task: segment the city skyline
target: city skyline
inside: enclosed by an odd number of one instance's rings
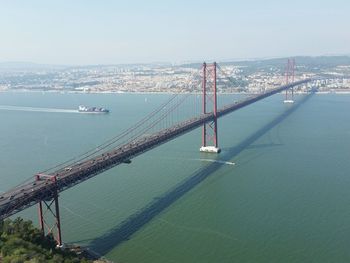
[[[48,3],[40,0],[30,2],[14,1],[1,3],[0,22],[4,26],[0,28],[2,39],[0,43],[0,62],[22,61],[44,64],[73,65],[104,64],[121,64],[163,62],[180,63],[190,61],[217,60],[229,60],[312,55],[350,55],[350,49],[347,44],[350,40],[350,36],[345,33],[350,20],[346,13],[350,8],[350,3],[343,0],[327,1],[309,1],[305,3],[299,0],[293,2],[267,1],[261,2],[254,0],[243,3],[222,0],[214,2],[193,1],[189,3],[182,1],[149,1],[145,3],[135,0],[130,2],[110,1],[99,2],[95,1],[64,1]]]

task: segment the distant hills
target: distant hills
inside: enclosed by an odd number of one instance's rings
[[[297,64],[309,66],[323,66],[332,67],[340,65],[350,65],[350,56],[319,56],[315,57],[307,56],[298,56],[294,57],[290,57],[295,59],[296,63]],[[246,65],[259,64],[263,64],[267,65],[274,66],[282,64],[285,64],[288,58],[273,58],[275,59],[271,59],[252,61],[242,61],[235,64],[239,64]]]
[[[89,65],[61,65],[41,64],[30,62],[0,62],[0,71],[35,70],[55,70],[67,68],[86,68],[111,67],[116,66],[120,67],[141,66],[167,67],[172,65],[169,63],[151,63],[147,64],[143,63],[135,64],[123,64]],[[350,56],[296,56],[294,57],[290,57],[295,59],[297,65],[301,65],[305,66],[309,68],[318,68],[333,67],[341,65],[350,65]],[[261,68],[276,67],[280,67],[285,65],[288,58],[287,57],[283,58],[279,58],[261,59],[249,60],[233,61],[231,62],[227,61],[223,62],[217,61],[221,65],[230,65],[243,66],[257,69]],[[199,68],[202,62],[196,63],[186,63],[178,66],[182,67]]]
[[[8,71],[15,70],[36,70],[55,69],[60,69],[65,68],[68,66],[60,65],[41,64],[30,62],[0,62],[0,70],[4,71],[5,70],[10,70]]]
[[[222,65],[230,65],[243,66],[257,68],[277,67],[281,67],[281,65],[285,65],[288,58],[294,58],[296,62],[296,65],[301,65],[309,67],[333,67],[341,65],[350,65],[350,56],[314,56],[316,57],[310,56],[297,56],[293,57],[275,58],[267,59],[245,60],[240,61],[224,62],[217,61]],[[190,63],[183,66],[189,67],[193,67],[198,68],[202,63]]]

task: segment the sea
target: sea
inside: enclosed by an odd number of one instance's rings
[[[218,122],[219,145],[222,150],[220,154],[200,153],[201,139],[201,128],[197,129],[132,159],[131,163],[117,166],[61,193],[59,197],[63,241],[68,244],[79,244],[114,262],[139,263],[192,262],[262,262],[266,263],[281,262],[350,262],[350,94],[296,94],[294,104],[283,104],[283,94],[277,94],[220,118]],[[37,173],[98,146],[128,128],[172,96],[167,94],[92,94],[22,92],[1,92],[0,98],[0,193],[33,177]],[[110,109],[110,114],[83,114],[75,112],[79,105],[98,106]],[[13,216],[22,216],[38,225],[37,210],[35,206]],[[238,98],[234,95],[219,95],[220,106]],[[196,107],[200,108],[200,97],[193,95],[198,102]],[[182,108],[188,112],[192,106],[188,104]]]

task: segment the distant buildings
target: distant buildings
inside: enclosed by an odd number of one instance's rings
[[[71,67],[56,69],[23,70],[11,71],[2,70],[0,73],[0,91],[15,90],[35,91],[96,92],[169,92],[174,93],[201,92],[200,64],[199,66],[179,65],[132,65]],[[223,72],[218,72],[218,91],[224,93],[235,93],[239,92],[254,93],[259,93],[271,88],[285,84],[285,79],[283,69],[283,65],[279,68],[275,66],[261,66],[263,62],[259,62],[259,67],[230,64],[227,63],[221,67]],[[340,65],[333,67],[324,67],[316,72],[314,68],[309,68],[304,65],[297,67],[295,80],[311,77],[316,75],[338,77],[328,83],[319,83],[320,91],[327,92],[350,92],[350,66],[346,65]],[[300,87],[298,91],[306,91],[308,87]],[[229,76],[229,79],[223,76]]]

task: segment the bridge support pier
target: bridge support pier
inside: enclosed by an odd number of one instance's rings
[[[62,247],[63,243],[62,241],[61,228],[60,215],[58,197],[58,192],[56,182],[56,176],[52,176],[41,174],[36,174],[36,181],[46,181],[51,188],[52,195],[47,199],[42,199],[38,204],[38,210],[39,224],[43,235],[47,234],[52,234],[56,242],[58,247]],[[45,219],[46,214],[49,214],[50,219]]]
[[[202,84],[203,92],[202,113],[204,114],[208,113],[207,108],[208,104],[211,104],[213,108],[214,118],[213,122],[205,123],[203,124],[202,135],[202,146],[200,149],[201,152],[218,153],[222,150],[218,146],[218,141],[217,118],[217,65],[215,61],[213,64],[207,64],[204,62],[202,67],[203,75],[203,79]],[[208,146],[208,141],[213,144]]]

